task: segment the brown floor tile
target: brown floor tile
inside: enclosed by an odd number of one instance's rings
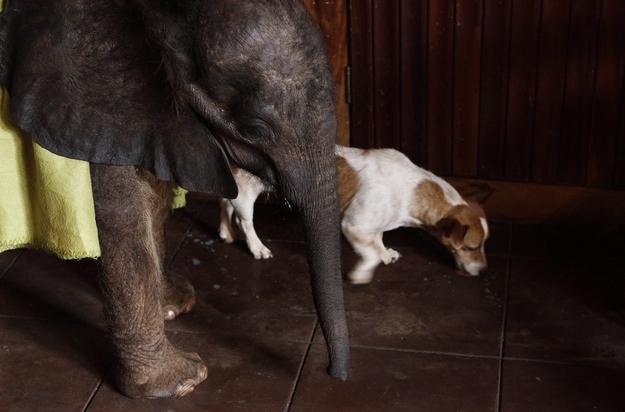
[[[352,349],[352,367],[347,381],[341,382],[324,374],[327,356],[323,345],[313,345],[308,357],[294,397],[291,412],[310,411],[339,411],[343,412],[380,411],[410,411],[447,412],[452,411],[483,412],[496,410],[498,386],[498,360],[457,357],[440,355],[358,348]]]
[[[81,325],[25,319],[12,319],[0,317],[0,410],[4,412],[44,411],[51,412],[82,411],[101,381],[112,361],[112,357],[102,330],[95,328]]]
[[[304,244],[285,242],[271,243],[275,258],[267,260],[255,260],[248,252],[234,245],[227,245],[207,234],[201,229],[194,229],[187,238],[170,267],[175,272],[190,279],[195,288],[197,304],[193,311],[180,317],[167,325],[169,329],[247,336],[261,336],[300,341],[309,339],[316,320],[313,304]]]
[[[247,411],[283,411],[289,402],[303,357],[307,347],[307,343],[256,340],[244,341],[238,338],[189,333],[169,332],[170,340],[179,347],[197,352],[205,362],[209,370],[208,378],[203,382],[190,394],[181,398],[158,400],[131,400],[119,394],[111,384],[110,378],[107,379],[89,407],[88,412],[99,412],[122,411],[126,412],[199,411],[224,412]]]
[[[76,261],[67,261],[61,260],[54,256],[38,250],[25,250],[7,273],[0,281],[0,315],[32,318],[51,319],[92,324],[103,324],[101,297],[98,290],[95,260],[87,259]]]
[[[490,257],[490,272],[488,276],[467,278],[454,274],[452,268],[424,259],[418,251],[399,249],[403,256],[394,264],[379,267],[372,283],[368,285],[345,285],[352,345],[443,352],[499,357],[503,323],[505,284],[507,266],[506,259],[499,257]]]
[[[16,250],[11,250],[0,253],[0,280],[8,271],[23,251],[20,249]]]
[[[619,412],[625,410],[625,370],[605,368],[593,366],[516,361],[506,361],[503,366],[502,397],[501,412],[536,412],[600,411],[609,412]]]
[[[218,238],[219,206],[216,201],[190,196],[187,209],[175,211],[167,226],[167,254],[172,270],[190,279],[196,288],[197,308],[166,324],[169,336],[177,346],[200,353],[209,367],[209,379],[184,398],[159,401],[132,401],[119,394],[108,378],[99,386],[112,362],[111,348],[104,337],[100,298],[96,285],[96,268],[93,261],[65,262],[39,251],[13,251],[0,254],[0,411],[54,410],[118,411],[369,411],[498,411],[516,411],[623,410],[625,372],[625,284],[621,280],[625,267],[625,230],[570,227],[538,227],[491,223],[492,235],[486,246],[491,270],[486,277],[466,278],[455,275],[450,253],[426,232],[416,229],[399,229],[385,234],[385,243],[404,255],[396,264],[379,267],[370,286],[345,285],[352,347],[352,365],[347,383],[326,376],[327,356],[313,308],[303,234],[296,214],[274,196],[256,206],[256,225],[260,236],[274,254],[273,260],[255,261],[241,238],[233,245],[224,245]],[[357,257],[344,241],[345,268],[349,268]],[[504,366],[499,383],[501,340],[506,337]],[[308,342],[314,333],[316,343],[308,350]]]
[[[512,259],[511,266],[505,353],[507,357],[515,358],[589,361],[615,363],[625,367],[625,285],[622,281],[623,268],[609,264],[602,266],[592,263],[543,260]]]
[[[625,229],[609,229],[596,227],[578,226],[545,226],[513,225],[512,230],[511,256],[524,257],[600,262],[605,261],[625,261],[625,256],[622,252],[625,248]]]

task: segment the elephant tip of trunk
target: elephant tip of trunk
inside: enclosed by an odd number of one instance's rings
[[[346,381],[348,376],[349,360],[343,362],[339,362],[338,366],[337,363],[333,363],[328,367],[327,372],[331,377],[336,378],[342,381]]]

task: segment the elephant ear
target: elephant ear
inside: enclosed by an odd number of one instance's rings
[[[0,25],[4,45],[0,50],[0,80],[7,88],[11,97],[10,109],[13,121],[43,147],[61,156],[97,163],[138,166],[153,172],[158,179],[176,182],[186,190],[208,192],[225,197],[237,197],[237,188],[224,150],[203,118],[186,105],[177,101],[177,92],[172,86],[163,67],[160,45],[150,40],[145,31],[141,14],[124,7],[125,2],[116,0],[109,2],[14,2],[1,14]]]

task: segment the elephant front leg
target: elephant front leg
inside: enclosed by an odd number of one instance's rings
[[[164,332],[163,302],[164,284],[162,276],[162,265],[158,239],[154,231],[155,208],[162,204],[158,189],[159,182],[132,167],[92,165],[92,180],[100,242],[102,250],[100,284],[104,299],[105,314],[119,362],[116,375],[118,387],[123,394],[135,398],[148,398],[182,396],[188,393],[207,376],[207,368],[197,354],[178,350],[168,340]]]

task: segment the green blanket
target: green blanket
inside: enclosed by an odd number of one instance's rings
[[[88,162],[64,158],[53,154],[39,146],[29,137],[12,125],[8,112],[8,94],[3,87],[0,92],[0,252],[11,249],[26,247],[41,248],[53,253],[64,259],[76,259],[100,256],[100,250],[97,233]]]

